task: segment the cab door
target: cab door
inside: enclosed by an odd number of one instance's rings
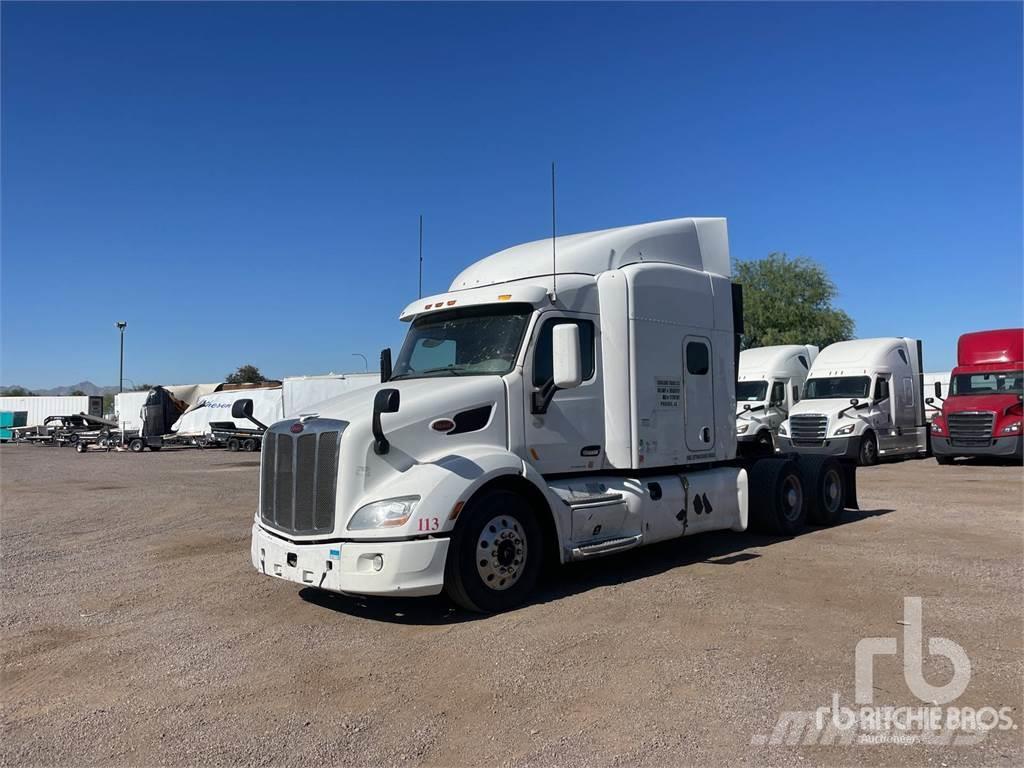
[[[525,442],[527,457],[542,475],[600,469],[604,464],[604,427],[603,392],[596,315],[580,316],[561,313],[545,313],[536,324],[525,369]],[[556,325],[574,322],[579,328],[583,376],[582,384],[575,389],[550,392],[553,371],[552,362],[552,330]]]
[[[714,386],[711,343],[709,338],[697,336],[686,336],[683,343],[683,372],[684,426],[686,447],[689,451],[702,452],[713,450],[715,442]]]

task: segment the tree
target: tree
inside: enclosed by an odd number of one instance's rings
[[[25,388],[20,386],[11,386],[13,387],[0,388],[0,396],[19,397],[34,396],[32,392]]]
[[[138,392],[143,391],[147,391],[154,388],[154,385],[143,383],[145,384],[140,384],[135,386],[131,391]]]
[[[822,348],[835,342],[850,339],[854,331],[854,323],[848,314],[832,305],[838,291],[822,266],[807,258],[790,258],[784,253],[773,253],[764,259],[735,262],[735,279],[743,286],[744,316],[745,331],[741,341],[742,349],[783,344],[812,344]]]
[[[229,374],[224,381],[229,384],[243,384],[248,383],[255,384],[259,384],[265,381],[265,377],[261,373],[258,368],[250,364],[246,364],[239,367],[236,372]]]
[[[72,396],[85,396],[86,394],[85,392],[79,389],[76,389],[69,394]]]

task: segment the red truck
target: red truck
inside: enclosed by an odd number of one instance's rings
[[[1022,397],[1024,393],[1024,328],[972,332],[962,335],[959,340],[957,366],[952,373],[947,397],[943,402],[937,385],[934,398],[927,398],[926,403],[942,402],[941,414],[932,421],[930,445],[939,464],[951,464],[956,457],[998,457],[1020,461],[1024,458],[1022,446]]]

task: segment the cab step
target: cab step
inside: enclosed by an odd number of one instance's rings
[[[572,556],[574,560],[585,559],[591,557],[600,556],[630,549],[640,545],[643,538],[642,533],[634,536],[610,539],[595,543],[577,547],[572,550]]]

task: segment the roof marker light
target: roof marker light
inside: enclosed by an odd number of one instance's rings
[[[446,302],[447,306],[452,306],[456,304],[456,300],[450,300]]]

